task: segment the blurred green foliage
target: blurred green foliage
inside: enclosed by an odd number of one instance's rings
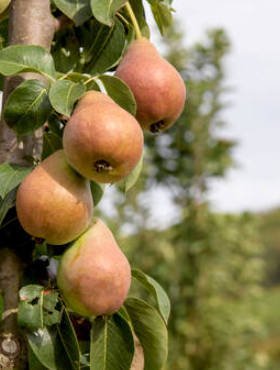
[[[169,369],[257,369],[257,360],[252,345],[252,338],[262,338],[265,332],[265,325],[257,318],[249,304],[252,300],[256,301],[262,297],[261,281],[263,265],[260,253],[261,248],[256,236],[256,224],[253,218],[248,215],[235,216],[206,213],[204,208],[205,235],[198,240],[192,235],[185,233],[176,225],[164,231],[144,230],[139,234],[124,239],[122,244],[128,253],[133,264],[139,266],[156,278],[169,293],[172,304],[172,313],[169,325],[170,341]],[[197,227],[192,216],[186,220],[188,226]]]
[[[261,241],[265,248],[264,256],[266,263],[266,277],[265,282],[267,286],[274,286],[280,283],[280,224],[280,208],[276,208],[271,210],[257,214],[259,225]],[[279,304],[280,307],[280,301]]]
[[[136,187],[127,193],[126,198],[117,193],[114,199],[119,216],[110,220],[116,232],[120,229],[119,238],[133,265],[140,268],[158,280],[168,292],[172,303],[172,311],[169,325],[170,341],[168,370],[275,370],[279,368],[280,336],[276,306],[280,304],[280,290],[264,292],[263,285],[265,279],[265,245],[260,237],[260,223],[258,217],[246,213],[238,215],[226,215],[214,213],[207,202],[207,193],[213,178],[222,178],[233,164],[232,153],[235,143],[219,134],[223,123],[220,113],[226,105],[224,79],[224,60],[230,48],[230,42],[225,32],[219,29],[208,32],[204,41],[188,48],[184,47],[182,33],[174,28],[165,39],[164,45],[167,57],[176,67],[185,79],[188,91],[188,101],[181,117],[172,129],[158,136],[147,135],[144,172]],[[169,220],[169,227],[165,228],[159,224],[151,228],[152,207],[166,207],[147,200],[152,189],[164,189],[166,194],[177,208],[179,219]],[[122,225],[130,226],[131,235],[127,235]],[[263,232],[268,226],[263,223]]]

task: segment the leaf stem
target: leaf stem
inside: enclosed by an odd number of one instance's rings
[[[136,34],[136,38],[139,39],[141,39],[143,37],[137,20],[133,10],[128,0],[127,3],[126,2],[125,7],[128,13],[131,20]]]
[[[74,71],[72,70],[69,71],[65,74],[58,78],[58,80],[62,80],[67,79],[69,75]]]
[[[84,85],[86,85],[90,83],[92,81],[98,79],[98,76],[94,76],[90,78],[83,82]]]
[[[0,231],[1,230],[3,229],[11,223],[15,221],[16,219],[17,221],[17,217],[15,217],[11,219],[4,224],[3,223],[0,227]]]
[[[119,17],[126,25],[130,25],[130,24],[127,20],[121,13],[117,12],[116,14],[118,18]]]
[[[46,73],[39,71],[37,72],[39,73],[51,82],[54,83],[52,82],[56,82],[56,79],[54,78],[50,75]]]

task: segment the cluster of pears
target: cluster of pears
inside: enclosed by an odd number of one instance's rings
[[[63,149],[56,151],[44,160],[24,179],[17,192],[16,207],[19,221],[26,232],[35,237],[45,239],[49,244],[60,245],[73,242],[62,257],[57,278],[58,285],[68,305],[76,312],[84,316],[95,316],[113,313],[119,309],[127,296],[131,281],[131,273],[129,263],[117,244],[109,228],[100,219],[93,219],[93,202],[89,180],[101,183],[115,183],[128,175],[139,161],[142,155],[144,142],[143,129],[147,129],[153,132],[159,132],[171,126],[182,112],[186,96],[185,84],[175,69],[159,55],[154,46],[145,38],[132,42],[117,69],[116,75],[125,81],[134,93],[137,105],[136,118],[122,108],[103,92],[89,91],[82,96],[75,108],[63,132]]]

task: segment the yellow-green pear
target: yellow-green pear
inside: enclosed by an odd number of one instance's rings
[[[103,93],[95,91],[88,91],[80,100],[68,122],[64,130],[63,141],[63,145],[67,159],[71,165],[83,176],[94,181],[104,183],[113,183],[118,181],[127,176],[133,169],[139,161],[142,155],[144,139],[143,138],[143,133],[139,124],[133,116],[118,105],[108,96]]]
[[[2,14],[7,8],[11,1],[12,0],[0,0],[0,14]]]
[[[16,203],[16,207],[18,218],[25,231],[35,237],[41,238],[45,239],[48,243],[56,245],[61,245],[72,241],[85,231],[91,223],[93,215],[93,202],[89,182],[73,170],[67,163],[63,150],[59,150],[52,154],[38,165],[22,182],[17,192]]]
[[[126,298],[131,282],[131,271],[129,263],[127,259],[119,247],[113,235],[108,227],[98,218],[89,229],[78,239],[73,244],[63,255],[58,269],[57,282],[59,288],[68,306],[74,311],[83,316],[91,317],[94,316],[112,314],[120,308]]]
[[[154,45],[147,39],[143,37],[132,42],[117,69],[115,75],[124,81],[131,89],[135,97],[137,105],[137,112],[136,117],[143,128],[155,133],[162,131],[172,126],[178,118],[182,112],[185,104],[186,96],[186,89],[184,81],[177,71],[168,61],[161,57]]]

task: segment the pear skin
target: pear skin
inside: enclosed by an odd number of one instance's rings
[[[76,113],[80,110],[82,110],[87,107],[94,104],[98,104],[100,100],[101,96],[104,102],[112,103],[116,104],[115,103],[108,95],[104,94],[100,95],[100,93],[97,93],[97,95],[95,90],[91,90],[89,91],[88,91],[84,94],[83,95],[78,102],[75,107],[75,113]]]
[[[131,271],[129,263],[127,259],[117,244],[113,235],[107,226],[98,218],[89,229],[78,239],[73,244],[63,255],[58,269],[57,282],[59,288],[68,306],[80,315],[90,317],[94,316],[111,314],[117,311],[122,305],[128,293],[131,282]]]
[[[1,0],[0,3],[0,14],[4,13],[4,12],[7,8],[11,1],[12,0]]]
[[[139,161],[142,155],[144,140],[143,133],[139,124],[133,116],[119,106],[108,96],[103,93],[95,91],[90,91],[83,96],[74,111],[64,130],[63,141],[63,145],[67,159],[71,165],[83,176],[94,181],[102,183],[115,183],[128,175],[133,169]]]
[[[16,207],[18,218],[24,230],[32,236],[45,239],[49,244],[60,245],[65,244],[73,240],[86,230],[92,221],[93,211],[93,202],[89,182],[74,171],[66,162],[63,150],[59,150],[52,154],[38,165],[22,182],[18,190],[16,200]]]
[[[172,126],[179,117],[183,111],[186,99],[186,87],[183,79],[177,71],[168,61],[161,57],[154,45],[147,39],[143,37],[132,42],[119,65],[116,71],[115,75],[124,81],[131,89],[135,97],[137,105],[137,112],[136,117],[143,128],[153,133],[163,131]]]

